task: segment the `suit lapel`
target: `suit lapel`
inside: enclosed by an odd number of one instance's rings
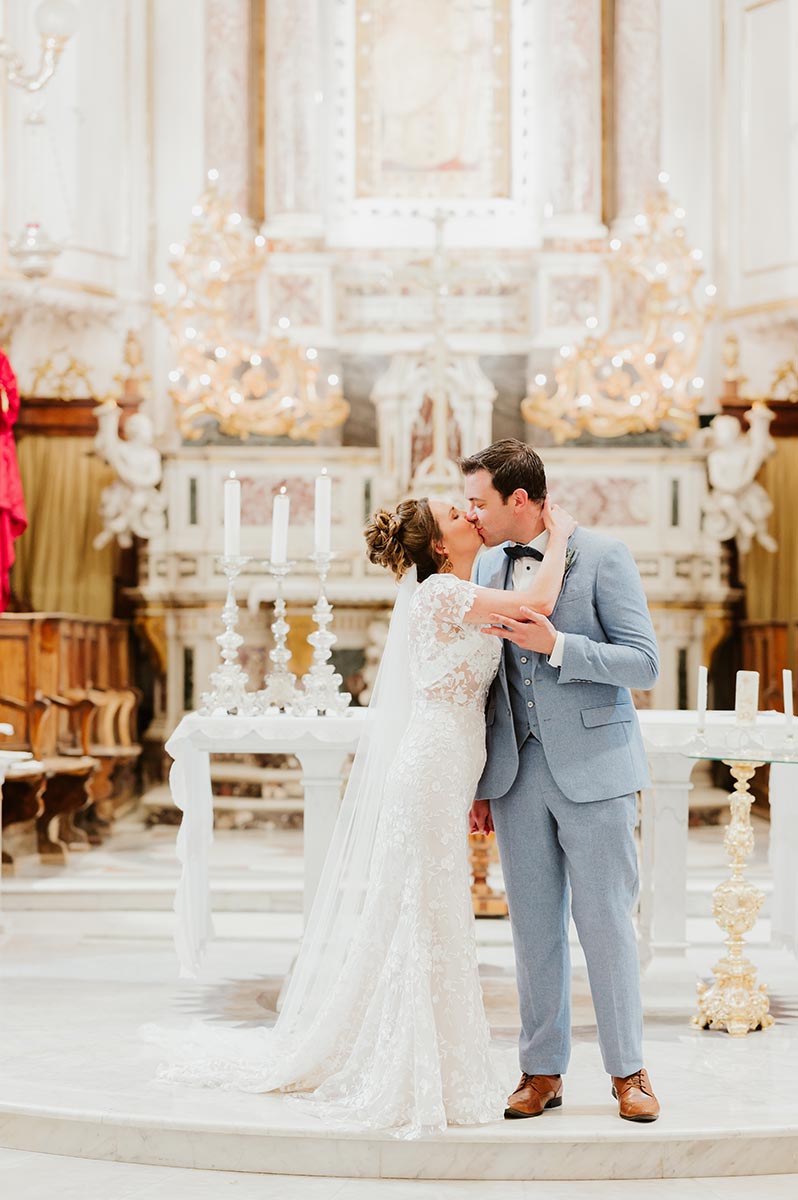
[[[500,554],[504,562],[500,562],[492,578],[490,586],[502,590],[512,590],[512,573],[513,563],[511,559],[503,553],[503,548]],[[497,677],[503,690],[505,700],[510,708],[510,700],[506,669],[506,654],[509,644],[505,642],[502,646],[502,650]]]

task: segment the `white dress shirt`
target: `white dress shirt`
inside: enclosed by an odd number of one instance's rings
[[[529,589],[541,563],[532,556],[516,559],[513,565],[512,582],[514,591],[525,591]],[[557,632],[555,644],[548,660],[553,667],[558,668],[562,665],[564,649],[565,635],[561,632]],[[550,534],[548,530],[544,531],[530,542],[529,546],[544,553],[548,544]]]

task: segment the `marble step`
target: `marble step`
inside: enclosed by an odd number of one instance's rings
[[[99,879],[88,882],[83,878],[65,876],[40,880],[4,879],[0,893],[4,911],[45,911],[53,909],[81,912],[90,911],[98,907],[114,911],[149,911],[172,912],[177,880],[109,880]],[[272,912],[297,913],[302,911],[302,883],[294,878],[267,881],[233,878],[213,880],[211,884],[212,906],[215,912],[260,913]]]
[[[193,1124],[173,1115],[156,1121],[137,1114],[54,1110],[49,1107],[18,1109],[0,1103],[0,1144],[6,1148],[113,1161],[209,1170],[319,1177],[330,1176],[366,1179],[461,1180],[623,1180],[696,1178],[798,1172],[798,1127],[752,1130],[741,1124],[703,1130],[685,1122],[676,1127],[623,1125],[605,1100],[601,1116],[547,1114],[539,1121],[497,1123],[486,1131],[451,1129],[437,1137],[410,1141],[375,1135],[346,1135],[313,1123],[304,1128],[273,1120],[274,1107],[288,1102],[258,1096],[259,1119],[226,1127],[213,1118]]]
[[[2,886],[2,908],[9,912],[58,910],[89,911],[98,907],[114,911],[152,911],[171,912],[174,900],[176,881],[152,879],[130,881],[98,878],[89,882],[84,878],[65,875],[46,879],[4,879]],[[218,878],[211,882],[213,912],[262,913],[274,912],[297,913],[302,911],[302,881],[296,876],[280,880],[248,880],[239,878]],[[713,890],[726,876],[720,869],[699,878],[690,878],[687,887],[687,917],[699,918],[711,915]],[[748,876],[764,893],[765,899],[760,912],[763,917],[769,916],[773,882],[761,872],[751,871]]]

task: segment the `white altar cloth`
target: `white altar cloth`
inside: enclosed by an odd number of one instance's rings
[[[2,788],[7,773],[10,767],[17,763],[25,761],[33,761],[33,756],[29,751],[10,750],[0,750],[0,828],[2,813]],[[2,905],[2,857],[0,854],[0,933],[4,932]],[[3,723],[0,727],[0,735],[11,736],[14,732],[13,726]]]
[[[304,913],[309,913],[339,807],[341,792],[341,769],[346,756],[355,749],[369,712],[353,707],[340,717],[298,717],[283,715],[260,717],[204,717],[195,713],[185,716],[165,746],[174,761],[169,777],[174,802],[184,815],[177,841],[177,855],[182,867],[175,903],[177,918],[175,938],[182,977],[195,977],[212,928],[207,854],[213,839],[213,807],[209,754],[214,753],[291,753],[301,762],[305,792]],[[687,961],[687,849],[690,777],[696,762],[685,753],[696,732],[697,714],[693,711],[642,710],[639,714],[653,785],[643,793],[641,823],[641,884],[639,924],[644,996],[651,1007],[691,1007],[695,996],[695,976]],[[798,946],[798,806],[794,803],[798,777],[798,766],[774,766],[770,799],[779,820],[770,835],[773,844],[777,830],[784,830],[771,856],[774,876],[774,933],[785,945]],[[757,729],[771,742],[783,739],[784,716],[776,712],[759,714]],[[734,727],[734,712],[709,712],[708,731]]]
[[[305,796],[304,857],[304,914],[308,915],[338,811],[341,792],[341,770],[346,756],[354,750],[368,716],[366,709],[353,707],[340,717],[300,717],[282,714],[255,717],[237,716],[206,717],[194,712],[184,717],[166,744],[165,750],[174,760],[170,773],[170,788],[175,805],[184,813],[175,850],[182,869],[174,905],[176,916],[175,940],[182,977],[195,977],[208,939],[213,935],[207,853],[213,839],[213,801],[210,773],[210,753],[294,754],[302,767]]]
[[[771,905],[771,940],[773,945],[790,949],[798,958],[798,765],[775,763],[771,766],[769,794],[771,813],[770,842],[770,860],[773,882]]]

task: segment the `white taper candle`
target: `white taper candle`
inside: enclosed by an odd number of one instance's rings
[[[287,563],[287,548],[290,500],[285,487],[281,487],[280,492],[274,496],[273,504],[272,521],[271,564],[280,565]]]
[[[240,504],[241,488],[240,481],[235,477],[235,473],[231,471],[229,476],[224,482],[223,492],[224,498],[224,557],[236,557],[240,555]]]
[[[315,554],[329,554],[331,545],[331,489],[332,481],[325,468],[315,481]]]
[[[697,700],[698,724],[698,729],[704,729],[706,724],[708,684],[708,671],[707,667],[699,664],[698,671]]]
[[[787,725],[792,725],[794,721],[793,688],[792,671],[788,669],[784,669],[782,673],[783,683],[784,709],[785,717]]]
[[[736,677],[735,709],[736,723],[742,725],[751,725],[755,724],[758,711],[759,689],[759,673],[750,671],[738,671]]]

